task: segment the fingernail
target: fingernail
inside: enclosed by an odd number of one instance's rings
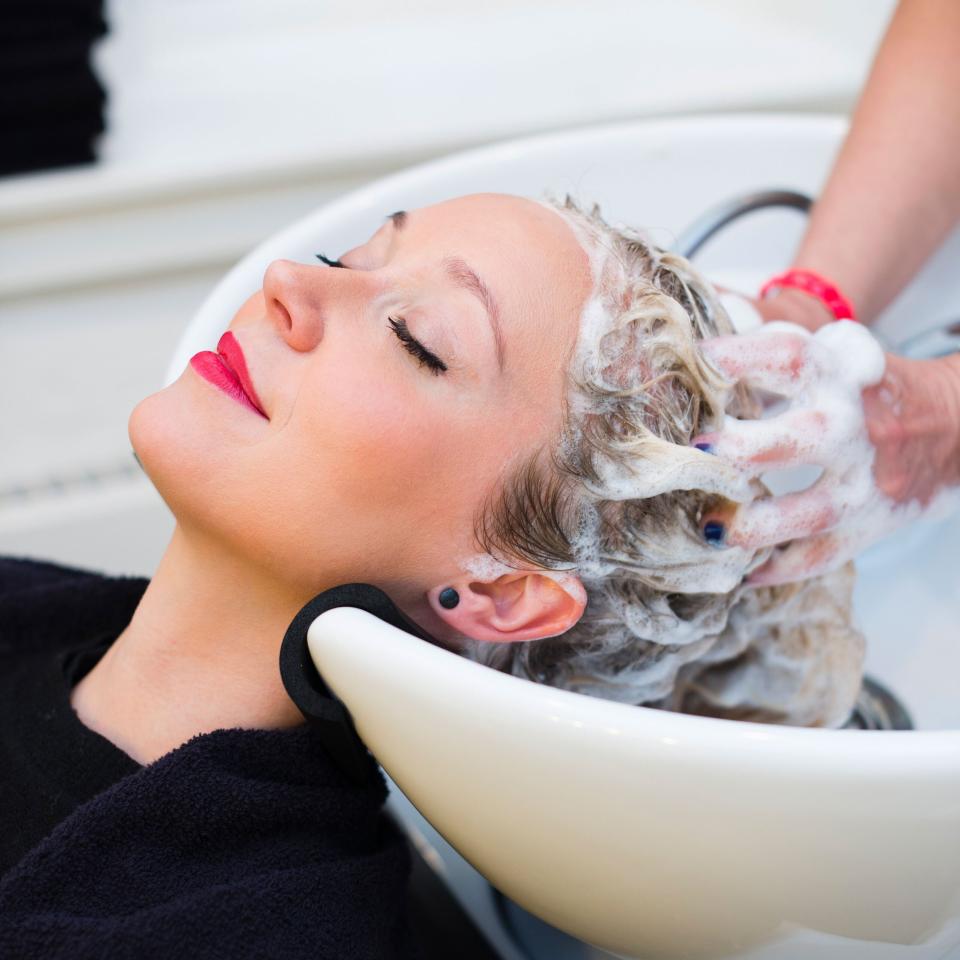
[[[709,454],[715,454],[714,448],[712,444],[705,442],[698,442],[694,444],[696,449]]]
[[[703,535],[708,544],[718,548],[723,546],[726,532],[724,524],[718,521],[708,521],[703,528]]]

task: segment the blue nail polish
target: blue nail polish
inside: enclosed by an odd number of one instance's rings
[[[714,454],[715,452],[712,444],[704,442],[699,442],[694,445],[696,449],[709,454]]]
[[[708,521],[703,528],[703,535],[708,544],[718,548],[723,546],[726,532],[723,524],[717,521]]]

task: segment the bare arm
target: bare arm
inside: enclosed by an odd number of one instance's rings
[[[896,297],[960,219],[960,3],[955,0],[901,0],[877,53],[846,138],[792,264],[828,276],[852,301],[860,319],[869,324]],[[761,312],[768,318],[790,319],[812,329],[833,318],[818,301],[801,292],[786,289],[761,304]]]
[[[870,324],[899,293],[960,219],[960,0],[901,0],[880,46],[846,138],[792,264],[830,279],[852,302],[859,320]],[[728,545],[767,545],[794,541],[751,577],[756,584],[787,582],[832,568],[907,519],[907,504],[929,507],[944,489],[960,487],[960,354],[919,362],[887,353],[882,378],[862,391],[862,431],[868,439],[871,482],[852,486],[841,480],[834,489],[821,482],[802,492],[739,508],[735,513],[705,517],[704,535]],[[710,451],[754,471],[815,461],[829,474],[839,441],[831,449],[826,440],[840,424],[829,409],[801,409],[772,420],[698,438]],[[733,378],[762,381],[788,353],[796,361],[790,369],[797,382],[816,365],[814,345],[768,326],[752,356],[737,337],[725,356],[725,339],[704,345]],[[755,304],[765,320],[788,320],[814,331],[834,321],[831,312],[815,297],[794,289],[783,289]],[[802,432],[815,417],[817,442]],[[861,441],[857,430],[844,441],[853,446]]]

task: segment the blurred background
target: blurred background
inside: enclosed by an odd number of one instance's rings
[[[6,0],[0,13],[0,110],[5,111],[0,158],[0,553],[41,558],[116,573],[150,575],[172,529],[172,517],[133,459],[125,425],[135,403],[158,388],[183,327],[224,271],[260,240],[318,205],[396,169],[463,148],[544,131],[644,117],[731,111],[850,112],[895,0],[596,0],[592,3],[437,0],[354,0],[349,5],[299,0]]]

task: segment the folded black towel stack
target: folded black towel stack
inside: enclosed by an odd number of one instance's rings
[[[0,175],[94,162],[97,137],[104,129],[105,92],[90,63],[93,43],[108,30],[103,15],[103,0],[1,0],[0,5],[0,131]]]

